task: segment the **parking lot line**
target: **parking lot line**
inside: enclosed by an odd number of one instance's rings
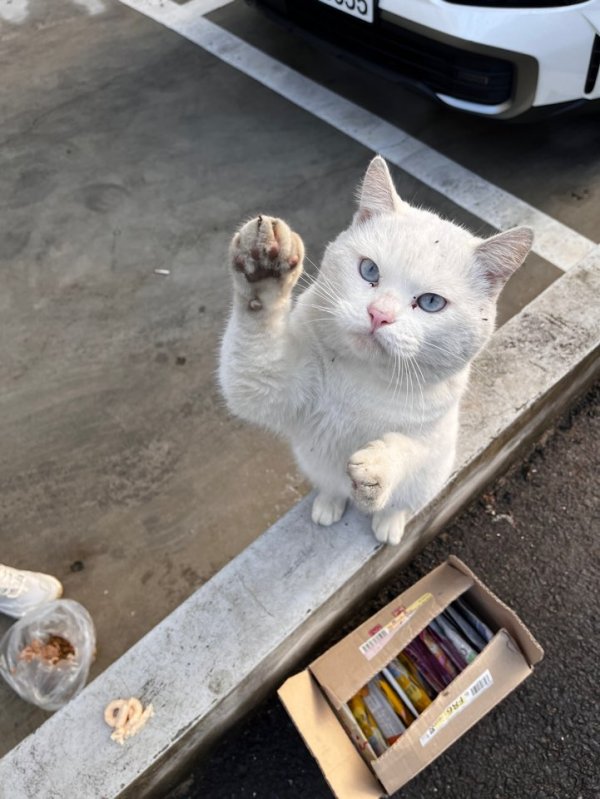
[[[393,125],[315,82],[204,18],[203,14],[228,3],[208,0],[192,0],[184,6],[167,0],[119,0],[124,4],[157,21],[338,130],[373,151],[381,154],[390,162],[500,231],[521,223],[530,225],[535,231],[534,252],[564,271],[578,263],[596,247],[594,242],[507,191],[493,184]]]

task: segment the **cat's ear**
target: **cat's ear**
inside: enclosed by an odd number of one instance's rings
[[[402,209],[403,204],[396,192],[387,164],[381,156],[376,156],[370,163],[358,192],[359,202],[359,208],[354,218],[354,223],[362,222],[377,214],[394,212]]]
[[[496,296],[500,291],[508,279],[524,261],[531,248],[533,241],[533,231],[530,227],[520,226],[498,234],[477,245],[475,249],[475,270],[478,277],[483,279],[491,295]]]

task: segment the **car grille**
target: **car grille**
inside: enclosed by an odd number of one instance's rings
[[[388,22],[376,9],[374,22],[369,24],[314,0],[255,0],[254,4],[269,12],[281,21],[287,21],[295,28],[332,45],[336,49],[356,59],[378,65],[391,75],[410,82],[431,93],[448,95],[461,100],[486,105],[499,105],[511,99],[515,67],[508,60],[469,51],[432,39]]]

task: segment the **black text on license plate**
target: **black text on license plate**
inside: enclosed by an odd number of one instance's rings
[[[349,14],[366,22],[373,22],[374,10],[374,0],[318,0],[327,5]]]

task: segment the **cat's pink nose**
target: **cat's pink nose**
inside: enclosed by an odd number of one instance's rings
[[[367,309],[371,319],[371,332],[374,332],[384,325],[388,325],[394,323],[396,320],[394,313],[390,310],[384,310],[372,304]]]

